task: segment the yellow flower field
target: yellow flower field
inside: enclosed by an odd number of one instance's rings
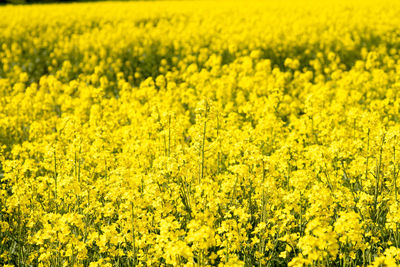
[[[250,1],[109,2],[12,6],[0,6],[0,265],[17,266],[360,266],[397,266],[400,262],[400,1],[295,0],[277,1]]]

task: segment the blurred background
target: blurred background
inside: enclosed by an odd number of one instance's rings
[[[77,2],[88,2],[101,1],[99,0],[0,0],[0,5],[9,4],[24,4],[43,3],[60,3]],[[121,0],[123,1],[125,0]],[[143,0],[145,1],[147,0]]]

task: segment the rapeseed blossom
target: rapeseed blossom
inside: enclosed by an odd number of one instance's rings
[[[152,2],[110,2],[0,7],[0,264],[7,266],[196,266],[301,266],[308,265],[395,266],[400,264],[400,206],[399,202],[400,138],[400,98],[399,3],[393,0],[375,1],[266,1],[249,2],[210,1]]]

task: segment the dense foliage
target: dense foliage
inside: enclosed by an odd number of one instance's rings
[[[61,5],[0,6],[0,265],[37,266],[124,266],[209,265],[250,266],[355,265],[394,266],[400,263],[400,205],[399,201],[400,139],[400,3],[396,1],[293,1],[254,2],[117,2]]]

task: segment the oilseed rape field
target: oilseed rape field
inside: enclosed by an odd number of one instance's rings
[[[267,0],[250,2],[246,1],[110,2],[0,6],[0,265],[12,266],[398,266],[400,262],[400,3],[393,0],[373,1]]]

